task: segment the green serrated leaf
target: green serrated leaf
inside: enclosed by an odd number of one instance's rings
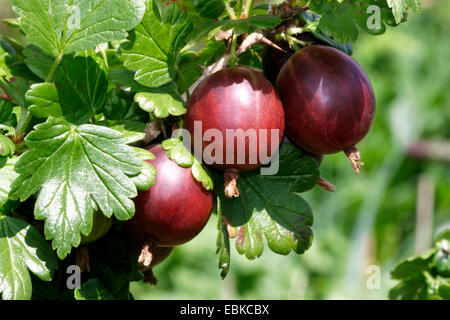
[[[15,150],[15,145],[11,139],[1,134],[0,135],[0,156],[9,156],[14,154]]]
[[[103,114],[107,120],[103,120],[102,122],[97,122],[97,124],[106,126],[122,133],[126,139],[126,144],[133,144],[145,138],[144,130],[149,117],[145,112],[141,110],[133,100],[135,93],[115,88],[109,92],[107,100],[103,108]]]
[[[202,183],[203,188],[207,190],[213,190],[214,186],[213,180],[212,180],[210,176],[206,170],[200,163],[196,158],[194,158],[194,162],[191,168],[192,173],[193,177],[199,182]]]
[[[132,71],[124,69],[114,69],[116,70],[111,70],[108,75],[108,80],[115,84],[116,85],[121,87],[125,89],[129,89],[131,91],[145,91],[149,89],[150,88],[143,85],[142,85],[135,80],[134,79],[135,73]]]
[[[14,170],[14,166],[17,160],[17,157],[9,158],[9,159],[5,157],[6,161],[5,165],[0,169],[0,213],[2,210],[5,204],[8,200],[8,196],[11,189],[11,185],[14,180],[19,176]]]
[[[22,78],[14,77],[9,80],[3,79],[2,81],[0,77],[0,87],[2,87],[9,97],[23,107],[28,107],[25,97],[26,92],[28,91],[31,84],[28,80]]]
[[[9,18],[7,19],[3,19],[2,22],[6,24],[8,26],[12,28],[20,29],[20,23],[19,18]]]
[[[168,5],[162,5],[155,1],[147,1],[147,10],[142,21],[131,34],[129,41],[122,45],[122,59],[126,68],[135,72],[135,80],[144,85],[150,87],[158,87],[168,83],[174,79],[176,71],[175,65],[179,51],[186,43],[188,34],[192,30],[193,24],[191,20],[188,16],[175,2]]]
[[[0,39],[0,77],[12,78],[13,74],[12,68],[11,66],[17,59],[15,51],[10,44],[6,41],[2,39]]]
[[[222,30],[226,30],[233,29],[234,32],[239,35],[245,33],[250,33],[258,29],[269,29],[274,28],[279,25],[282,21],[280,17],[273,15],[266,14],[264,15],[259,15],[253,16],[249,18],[236,20],[225,20],[219,24]]]
[[[48,118],[49,116],[58,117],[62,115],[61,105],[59,103],[59,98],[57,89],[54,83],[40,83],[32,85],[25,95],[26,100],[30,105],[29,110],[32,114],[34,116],[38,118]]]
[[[252,175],[252,179],[255,181],[263,181],[263,183],[270,183],[274,188],[284,190],[287,192],[296,192],[298,193],[305,192],[313,188],[316,184],[319,177],[319,171],[317,162],[313,157],[304,155],[298,148],[293,145],[288,143],[283,143],[280,149],[278,157],[273,157],[272,162],[272,166],[279,168],[277,174],[273,175]]]
[[[10,300],[19,300],[30,299],[32,294],[32,287],[28,269],[42,280],[50,281],[52,276],[52,270],[56,269],[58,265],[55,257],[49,246],[39,233],[39,231],[24,221],[5,216],[0,216],[0,289],[3,299]]]
[[[135,184],[137,189],[141,191],[145,191],[155,184],[157,172],[153,165],[147,162],[143,161],[143,166],[142,170],[140,174],[134,177],[132,177],[132,179]]]
[[[186,113],[183,100],[173,92],[165,87],[161,87],[150,92],[140,92],[135,95],[135,101],[140,107],[142,109],[151,114],[157,118],[165,118],[169,116],[169,115],[178,116],[182,115]]]
[[[4,167],[7,164],[8,158],[7,156],[0,156],[0,169]]]
[[[25,141],[31,149],[22,155],[14,168],[21,175],[13,183],[10,198],[24,200],[40,190],[35,207],[35,217],[39,220],[45,220],[45,238],[53,240],[53,247],[58,251],[58,255],[62,260],[70,251],[72,246],[78,246],[80,242],[80,233],[87,235],[92,227],[93,200],[107,218],[114,214],[118,220],[128,220],[134,215],[134,205],[131,199],[137,196],[137,190],[131,178],[139,174],[142,169],[142,161],[136,158],[132,148],[124,144],[125,139],[119,132],[105,127],[92,125],[72,126],[63,120],[50,118],[47,122],[36,126],[34,131],[27,135]]]
[[[224,0],[193,0],[195,7],[195,9],[199,14],[202,17],[214,19],[218,18],[224,11],[225,9],[225,5]]]
[[[162,142],[162,149],[167,151],[168,158],[175,162],[179,165],[183,167],[191,167],[194,162],[194,157],[184,145],[182,141],[173,137],[172,139],[168,139]]]
[[[311,31],[319,31],[328,37],[330,37],[334,40],[343,43],[352,42],[356,40],[360,29],[372,35],[378,35],[384,33],[386,29],[386,24],[391,25],[397,25],[402,19],[406,9],[405,2],[411,0],[390,0],[389,6],[387,1],[369,0],[362,0],[350,2],[344,1],[340,3],[336,1],[318,0],[310,0],[311,10],[320,15],[320,17],[308,12],[302,13],[302,17],[308,16],[319,23],[316,30]]]
[[[4,99],[0,99],[0,124],[10,124],[15,125],[13,118],[13,104],[9,101]]]
[[[99,279],[93,278],[82,284],[80,289],[74,289],[74,296],[76,300],[114,300],[114,298],[109,292]]]
[[[113,88],[109,93],[105,104],[103,108],[103,113],[107,119],[112,120],[120,120],[133,118],[130,115],[130,110],[133,106],[134,92],[125,91],[117,88]]]
[[[267,185],[262,186],[254,183],[251,179],[246,179],[241,177],[238,186],[242,200],[246,202],[245,206],[241,205],[243,210],[250,210],[251,218],[246,224],[238,228],[236,243],[236,247],[241,254],[245,254],[248,259],[252,259],[261,255],[263,250],[263,235],[266,238],[269,248],[276,253],[287,255],[292,250],[299,254],[305,252],[310,246],[312,242],[312,232],[311,228],[313,220],[311,208],[299,195],[286,193],[284,190],[276,190],[272,189],[265,191],[263,190]],[[224,211],[228,218],[229,208],[231,209],[228,203],[224,202]],[[228,220],[233,226],[236,219],[232,218]],[[256,193],[258,196],[253,199],[251,198]]]
[[[200,163],[189,151],[184,145],[182,141],[173,137],[172,139],[168,139],[162,142],[162,149],[167,151],[168,158],[175,162],[179,165],[183,167],[191,167],[191,171],[193,176],[198,182],[202,183],[202,186],[207,190],[212,190],[214,186],[213,181],[207,171],[203,167]]]
[[[349,55],[352,55],[353,53],[353,49],[351,43],[342,44],[333,40],[333,39],[326,37],[328,36],[323,35],[320,33],[312,31],[311,34],[316,38],[328,44],[329,45],[342,51]]]
[[[96,112],[102,108],[105,103],[107,97],[108,83],[105,72],[100,67],[91,57],[83,57],[79,56],[75,57],[66,55],[60,64],[55,75],[55,82],[58,93],[59,99],[63,114],[68,121],[78,124],[86,123]]]
[[[425,300],[427,296],[427,284],[422,273],[413,277],[411,277],[403,281],[401,281],[394,287],[389,291],[389,299],[394,300]]]
[[[414,277],[429,269],[433,257],[436,253],[438,248],[433,248],[419,255],[411,257],[399,263],[391,272],[391,277],[394,279],[405,279],[410,277]]]
[[[39,47],[32,45],[28,45],[23,51],[25,58],[25,62],[28,68],[35,74],[43,80],[46,79],[49,73],[54,62],[54,58],[44,53]]]
[[[186,92],[204,72],[202,67],[207,67],[219,59],[225,52],[225,47],[223,42],[218,42],[214,41],[207,44],[207,46],[203,48],[198,52],[189,51],[181,53],[177,62],[178,72],[176,73],[175,80],[179,92]]]
[[[12,8],[20,17],[20,25],[31,43],[39,47],[46,53],[57,57],[67,53],[90,49],[99,44],[110,41],[123,39],[127,37],[127,32],[136,26],[141,20],[145,10],[145,0],[107,0],[38,0],[11,0]]]
[[[229,199],[225,198],[223,190],[218,193],[221,197],[223,213],[231,225],[237,228],[236,248],[239,253],[244,255],[249,259],[255,259],[263,253],[265,237],[270,249],[277,253],[286,255],[293,251],[300,254],[304,252],[310,247],[313,237],[311,228],[313,221],[312,211],[307,202],[294,192],[303,192],[313,187],[317,180],[319,174],[316,161],[310,157],[303,156],[299,150],[290,144],[283,144],[280,152],[279,169],[277,174],[270,176],[259,175],[256,171],[248,172],[241,172],[237,181],[240,194],[238,198]],[[216,184],[223,183],[223,177],[218,177]]]
[[[138,121],[133,121],[125,120],[115,124],[108,124],[107,127],[114,130],[118,131],[122,133],[125,139],[124,144],[130,145],[138,142],[143,140],[146,136],[143,131],[145,128],[145,124]],[[102,123],[98,123],[99,125]]]
[[[402,21],[404,13],[406,12],[407,8],[407,0],[387,0],[387,3],[390,8],[392,8],[392,10],[396,23],[400,23]]]
[[[358,36],[358,29],[355,21],[356,12],[358,12],[357,5],[352,5],[348,3],[340,3],[332,1],[320,0],[311,0],[311,9],[315,12],[321,15],[320,21],[318,27],[325,35],[333,38],[337,41],[343,43],[351,42],[356,40]]]
[[[133,147],[136,154],[136,158],[137,158],[143,161],[143,167],[141,173],[137,176],[132,178],[138,190],[142,191],[146,191],[149,187],[154,185],[156,181],[156,177],[157,173],[155,168],[146,160],[154,160],[155,156],[147,150],[141,148]]]
[[[137,158],[144,161],[147,160],[154,160],[155,158],[155,156],[149,151],[141,148],[135,147],[133,147],[134,150]]]

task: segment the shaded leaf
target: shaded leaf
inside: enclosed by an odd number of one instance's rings
[[[34,45],[28,45],[23,51],[25,58],[25,62],[28,68],[35,74],[43,80],[45,80],[49,73],[54,62],[55,58],[50,56],[46,54],[38,47]]]
[[[107,218],[114,214],[118,220],[128,220],[134,215],[134,205],[131,199],[137,196],[137,190],[131,178],[140,174],[142,169],[142,161],[136,158],[134,150],[124,144],[124,137],[118,132],[104,127],[91,125],[73,126],[62,120],[50,118],[47,122],[39,125],[24,140],[31,149],[21,156],[15,167],[20,176],[13,184],[9,197],[23,201],[39,190],[34,212],[36,219],[45,220],[45,238],[53,240],[53,248],[57,249],[59,258],[64,258],[70,251],[72,246],[78,246],[80,242],[80,233],[88,235],[92,227],[93,200]]]
[[[8,200],[8,195],[11,189],[11,185],[14,180],[19,176],[14,170],[14,166],[17,160],[17,158],[13,157],[14,158],[9,158],[5,164],[5,166],[0,169],[0,212],[2,212],[3,207]]]
[[[25,95],[26,100],[30,105],[29,110],[35,117],[40,118],[48,118],[49,116],[58,117],[62,115],[61,105],[59,103],[59,99],[58,92],[56,86],[52,83],[40,83],[32,85]]]
[[[70,122],[78,124],[86,123],[95,113],[103,107],[107,97],[108,83],[105,73],[95,61],[92,57],[70,56],[65,56],[58,68],[55,75],[55,82],[59,97],[59,101],[65,118]]]
[[[42,280],[50,281],[52,276],[52,270],[56,269],[58,264],[54,255],[46,241],[40,235],[39,231],[24,221],[5,216],[0,216],[0,289],[3,299],[10,300],[17,300],[30,299],[32,292],[31,280],[28,269]]]
[[[82,284],[80,289],[75,289],[74,294],[76,300],[114,300],[114,298],[108,291],[105,286],[101,283],[99,279],[93,278]]]

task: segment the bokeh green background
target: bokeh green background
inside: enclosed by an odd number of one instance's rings
[[[314,241],[312,247],[303,255],[280,256],[272,253],[267,246],[261,258],[251,261],[237,254],[232,245],[231,270],[225,281],[220,279],[216,254],[216,217],[212,218],[202,233],[190,243],[176,248],[170,258],[154,270],[160,284],[155,287],[141,283],[132,283],[132,292],[137,299],[386,299],[388,290],[395,284],[388,275],[393,266],[416,251],[431,245],[427,232],[434,236],[446,226],[450,227],[450,160],[414,159],[405,152],[409,145],[419,139],[441,140],[438,152],[450,154],[450,0],[424,0],[424,9],[421,15],[410,14],[407,22],[379,36],[362,35],[354,47],[354,57],[368,74],[375,91],[377,102],[377,114],[372,130],[359,147],[366,165],[359,176],[354,175],[344,154],[326,156],[321,166],[321,174],[337,186],[336,193],[328,193],[317,187],[303,195],[314,210]],[[417,222],[417,211],[418,197],[433,204],[432,214]],[[0,0],[0,18],[12,16],[8,0]],[[370,285],[380,270],[380,287]],[[427,191],[428,195],[419,193],[419,184]],[[8,34],[10,30],[2,25],[2,34]]]

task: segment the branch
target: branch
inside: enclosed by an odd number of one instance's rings
[[[265,44],[274,48],[281,51],[286,52],[286,51],[265,37],[262,33],[257,31],[252,33],[246,37],[236,52],[236,57],[243,53],[247,50],[252,46],[259,43]],[[218,61],[206,68],[204,72],[200,78],[189,88],[189,93],[191,94],[201,81],[210,75],[226,67],[230,58],[230,54],[226,52]],[[233,34],[227,31],[224,31],[217,34],[216,37],[218,36],[221,40],[228,40]],[[182,97],[185,102],[186,100],[186,94],[183,94]]]
[[[260,43],[270,46],[276,49],[281,51],[286,52],[286,51],[265,37],[262,33],[258,32],[253,32],[255,33],[252,33],[248,36],[246,38],[242,43],[239,48],[236,52],[237,57],[238,56],[243,53],[249,48],[254,45]]]

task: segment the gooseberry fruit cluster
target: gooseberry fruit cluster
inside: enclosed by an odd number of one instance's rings
[[[147,271],[167,258],[174,246],[180,245],[189,241],[199,234],[209,220],[213,207],[213,192],[205,190],[200,183],[193,178],[191,168],[183,168],[168,158],[166,153],[159,144],[149,149],[156,158],[148,161],[158,170],[155,184],[146,191],[140,191],[134,200],[136,209],[134,217],[125,223],[125,227],[128,232],[139,244],[144,245],[139,253],[139,264]],[[136,254],[136,243],[132,241],[130,251]]]
[[[225,183],[225,195],[229,198],[240,196],[236,181],[240,172],[256,169],[264,163],[259,154],[264,148],[269,160],[278,149],[283,139],[285,124],[287,137],[302,150],[304,155],[314,157],[320,166],[324,154],[344,151],[351,160],[355,173],[360,172],[360,156],[355,146],[368,132],[374,119],[375,101],[372,87],[365,73],[353,59],[337,49],[322,45],[309,45],[295,53],[283,44],[279,44],[287,50],[281,52],[266,50],[264,56],[265,75],[259,70],[245,66],[228,67],[209,75],[198,84],[187,103],[187,112],[184,120],[185,126],[191,135],[192,150],[202,152],[196,155],[213,168],[224,171]],[[204,189],[200,183],[194,179],[190,168],[183,167],[168,158],[165,150],[158,144],[149,149],[156,159],[149,161],[157,171],[156,183],[146,191],[140,191],[134,200],[136,212],[133,218],[125,223],[125,227],[130,236],[129,251],[137,257],[145,281],[155,284],[152,268],[167,258],[175,247],[191,240],[199,234],[209,219],[213,208],[213,193]],[[221,133],[222,141],[216,141],[216,137],[204,139],[209,129]],[[329,191],[334,191],[334,186],[319,177],[318,185]],[[256,132],[256,144],[251,144],[250,137],[245,134],[248,130]],[[201,134],[201,149],[195,150],[196,134]],[[205,152],[215,143],[219,143],[219,150],[209,154]],[[227,134],[230,130],[234,132],[242,132],[242,136]],[[106,228],[102,227],[95,237],[104,232]],[[244,147],[238,144],[243,141]],[[274,63],[269,63],[273,57]]]

